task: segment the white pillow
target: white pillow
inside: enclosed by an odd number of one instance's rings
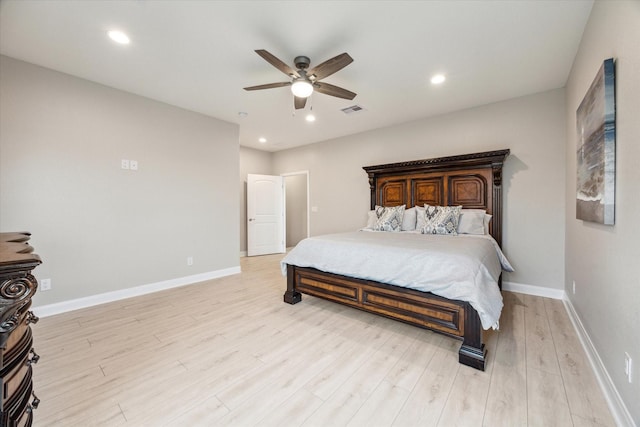
[[[375,210],[372,210],[367,213],[367,223],[365,227],[367,229],[373,229],[378,218]]]
[[[425,210],[424,206],[415,206],[416,210],[417,216],[416,214],[417,219],[416,224],[416,230],[420,231],[424,228],[425,224],[425,218],[424,214]]]
[[[490,234],[489,230],[489,226],[492,218],[492,215],[488,214],[485,214],[484,221],[485,234]]]
[[[384,207],[376,206],[375,212],[378,218],[373,228],[376,231],[388,231],[397,232],[401,230],[402,221],[405,209],[405,204],[400,206],[390,207]]]
[[[424,217],[425,224],[420,230],[422,234],[442,234],[457,235],[458,222],[462,206],[433,206],[425,204]]]
[[[461,234],[485,235],[485,221],[486,211],[481,209],[462,209],[460,214],[457,232]]]
[[[417,216],[417,210],[415,206],[409,209],[405,209],[402,221],[401,231],[412,231],[416,230]]]

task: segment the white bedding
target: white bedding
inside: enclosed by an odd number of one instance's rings
[[[320,236],[303,239],[281,262],[282,273],[286,276],[286,265],[290,264],[302,267],[311,267],[322,271],[425,291],[451,299],[468,301],[478,313],[484,329],[497,328],[503,302],[497,283],[501,270],[509,271],[513,269],[493,238],[489,236],[467,235],[426,235],[413,232],[379,232],[358,231]]]

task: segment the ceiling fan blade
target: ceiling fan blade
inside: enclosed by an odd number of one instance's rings
[[[259,85],[256,86],[246,87],[243,89],[249,91],[256,90],[260,90],[264,89],[277,88],[291,85],[291,82],[278,82],[280,83],[275,83]]]
[[[315,82],[313,85],[315,91],[328,95],[340,98],[351,100],[355,98],[357,94],[342,88],[323,82]]]
[[[304,108],[306,104],[307,98],[295,97],[294,95],[294,103],[295,109],[302,109]]]
[[[298,72],[282,61],[267,51],[262,49],[258,50],[255,50],[255,52],[272,65],[279,70],[285,74],[294,77],[300,77]]]
[[[307,72],[307,76],[315,75],[317,80],[319,80],[333,74],[338,71],[350,64],[354,60],[346,53],[342,53],[320,64]]]

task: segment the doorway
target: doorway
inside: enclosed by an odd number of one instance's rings
[[[247,216],[246,228],[247,232],[247,256],[263,255],[273,253],[282,253],[310,235],[309,200],[309,171],[297,171],[276,176],[266,175],[248,174],[247,181],[247,198],[246,202]],[[282,206],[282,210],[278,212],[278,206]]]
[[[285,182],[286,216],[286,247],[290,248],[294,246],[303,239],[309,237],[310,233],[309,214],[309,175],[308,170],[282,174]]]

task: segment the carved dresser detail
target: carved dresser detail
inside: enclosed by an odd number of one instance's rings
[[[33,409],[37,408],[39,400],[33,392],[32,375],[32,365],[38,362],[39,357],[33,349],[33,339],[30,324],[39,320],[30,310],[31,300],[37,289],[37,282],[31,271],[41,263],[39,256],[32,253],[33,248],[26,243],[30,237],[30,233],[0,233],[0,413],[0,427],[16,427],[31,426],[33,421]]]

